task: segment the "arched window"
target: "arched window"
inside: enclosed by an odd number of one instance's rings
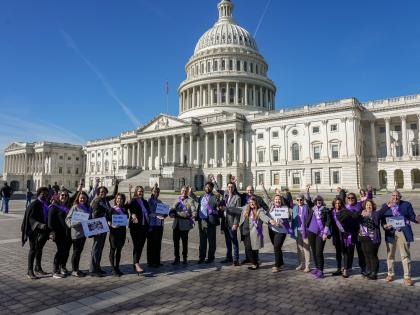
[[[244,70],[246,73],[247,69],[247,63],[245,60],[244,65]]]
[[[300,160],[300,150],[299,145],[298,143],[294,143],[291,148],[292,154],[292,160],[295,161]]]
[[[233,69],[233,60],[229,60],[229,70],[232,71]]]
[[[229,102],[232,103],[234,102],[234,96],[235,92],[234,88],[230,88],[229,91]]]
[[[221,65],[221,69],[222,71],[225,70],[225,60],[222,60]]]
[[[218,69],[218,62],[219,61],[215,60],[213,62],[213,71],[217,71]]]
[[[223,88],[221,90],[222,95],[221,96],[221,101],[222,103],[226,103],[226,90],[227,89]]]
[[[257,75],[259,71],[258,64],[255,65],[256,71],[255,71]]]
[[[241,64],[239,60],[237,60],[236,69],[237,71],[241,71]]]

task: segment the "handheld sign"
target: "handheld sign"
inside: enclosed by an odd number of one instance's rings
[[[82,212],[78,211],[74,211],[72,214],[72,219],[71,217],[72,222],[81,222],[89,220],[89,213]]]
[[[392,217],[386,217],[386,220],[387,224],[391,226],[396,229],[397,228],[401,228],[405,226],[405,220],[403,216],[394,216]]]
[[[127,226],[128,224],[128,219],[127,215],[112,215],[112,225],[115,226]]]
[[[170,210],[170,209],[169,205],[161,203],[157,203],[156,206],[156,214],[159,215],[168,215]]]
[[[289,219],[289,211],[288,207],[281,207],[277,208],[273,208],[270,214],[274,220],[283,219]]]
[[[109,232],[109,227],[105,217],[100,217],[102,218],[93,219],[86,221],[81,222],[83,229],[83,230],[85,237],[88,237],[100,234]]]

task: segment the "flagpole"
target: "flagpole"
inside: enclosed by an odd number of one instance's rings
[[[166,100],[166,114],[169,114],[169,102],[168,98],[169,90],[169,85],[167,80],[166,82],[165,88]]]

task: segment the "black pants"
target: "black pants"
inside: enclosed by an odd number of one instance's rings
[[[365,256],[363,252],[361,243],[362,242],[358,241],[356,242],[356,246],[358,258],[359,268],[360,266],[361,271],[365,271],[366,269],[366,261]]]
[[[70,251],[72,244],[72,240],[70,236],[69,236],[65,238],[64,246],[65,246],[61,263],[61,267],[63,268],[67,268],[66,267],[70,253]]]
[[[163,233],[163,226],[154,226],[148,231],[147,238],[147,263],[153,265],[159,265],[161,261],[161,249]]]
[[[259,257],[259,251],[257,250],[252,250],[251,240],[250,235],[244,235],[246,236],[242,236],[242,240],[243,240],[247,257],[250,261],[252,265],[258,265]]]
[[[319,235],[312,232],[309,232],[308,237],[308,239],[312,253],[313,258],[315,262],[315,265],[318,270],[323,271],[324,267],[324,251],[325,243],[326,243]]]
[[[378,274],[379,266],[378,252],[380,245],[380,243],[375,243],[368,237],[361,237],[360,241],[362,250],[365,258],[366,264],[366,269],[368,273]]]
[[[94,239],[92,248],[91,257],[90,272],[93,273],[99,272],[101,269],[101,262],[102,254],[106,239],[107,233],[103,233],[98,235],[94,236]]]
[[[65,267],[69,254],[69,250],[70,248],[68,244],[68,239],[64,236],[58,236],[56,235],[55,243],[57,248],[57,251],[54,257],[53,266],[53,271],[56,273],[60,272],[60,267]]]
[[[132,238],[133,246],[133,264],[136,264],[140,262],[140,260],[143,248],[145,244],[147,237],[149,226],[138,226],[130,228],[130,233]]]
[[[29,243],[28,264],[28,271],[33,271],[34,269],[34,260],[35,262],[35,270],[40,270],[42,269],[41,265],[43,248],[45,245],[48,239],[48,234],[44,232],[40,233],[36,232],[34,234],[30,235],[28,239]]]
[[[215,258],[216,246],[216,225],[208,223],[206,227],[205,226],[204,228],[201,220],[199,220],[199,236],[200,240],[199,251],[199,256],[200,260],[204,260],[206,257],[206,252],[207,254],[207,259],[212,262]],[[207,251],[207,242],[208,244],[208,254]]]
[[[113,270],[119,270],[119,267],[121,258],[122,246],[114,248],[110,248],[109,258],[111,266]]]
[[[282,248],[284,242],[286,238],[286,234],[284,233],[277,233],[269,229],[269,236],[274,248],[275,260],[275,266],[279,268],[284,265]]]
[[[72,259],[71,257],[72,269],[74,271],[79,271],[79,265],[82,251],[83,251],[86,240],[85,236],[81,238],[72,240],[73,250]]]
[[[355,245],[354,244],[347,246],[344,245],[344,240],[340,237],[337,236],[335,242],[336,251],[337,269],[341,269],[342,265],[342,261],[343,263],[343,268],[347,270],[351,269],[353,261]]]
[[[188,254],[188,238],[189,230],[183,231],[180,230],[178,226],[173,230],[174,254],[175,258],[175,260],[180,260],[180,253],[179,248],[180,244],[180,238],[182,241],[182,255],[184,260],[187,260]]]

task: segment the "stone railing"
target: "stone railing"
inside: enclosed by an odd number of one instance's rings
[[[409,104],[420,103],[420,94],[414,94],[416,95],[411,95],[392,98],[378,100],[374,100],[362,103],[363,106],[368,109],[377,109],[386,107],[391,106],[404,105]]]

